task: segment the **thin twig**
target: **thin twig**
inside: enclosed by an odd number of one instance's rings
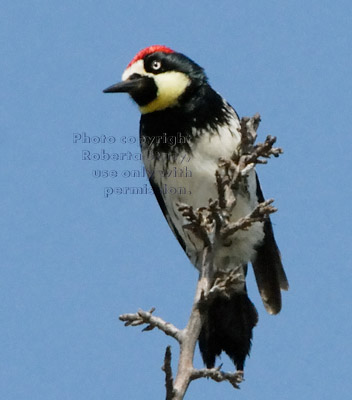
[[[259,203],[251,213],[245,217],[241,218],[234,223],[230,223],[226,225],[222,231],[222,238],[223,240],[227,238],[232,235],[239,230],[248,230],[254,223],[259,222],[264,222],[268,215],[276,212],[278,209],[270,205],[275,201],[273,199],[269,199],[269,200]]]
[[[220,368],[213,368],[209,369],[194,369],[191,375],[191,379],[194,380],[201,378],[210,378],[218,382],[228,381],[234,388],[239,389],[239,384],[244,380],[243,375],[243,371],[238,371],[233,373],[225,372],[221,371]]]
[[[180,340],[180,335],[181,331],[172,324],[163,320],[159,317],[152,316],[152,312],[156,309],[152,308],[149,312],[141,310],[138,310],[138,312],[133,314],[124,314],[119,317],[121,321],[125,322],[125,326],[136,326],[144,324],[148,324],[146,328],[143,329],[143,331],[148,331],[154,329],[155,327],[162,331],[167,335],[173,337],[177,340]]]

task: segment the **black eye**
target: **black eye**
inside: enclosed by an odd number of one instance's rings
[[[158,71],[161,67],[161,62],[157,60],[154,60],[153,62],[152,60],[151,67],[154,71]]]

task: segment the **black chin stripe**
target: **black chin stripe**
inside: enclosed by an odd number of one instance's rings
[[[144,106],[148,104],[155,99],[156,99],[158,90],[153,78],[151,78],[146,76],[141,78],[140,80],[140,84],[130,92],[130,94],[134,101],[140,106]],[[137,77],[140,78],[140,76]],[[136,75],[138,74],[133,74]]]

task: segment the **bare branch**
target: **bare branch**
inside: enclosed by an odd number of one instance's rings
[[[183,228],[190,230],[201,240],[202,240],[205,246],[210,246],[211,243],[209,239],[208,233],[209,227],[207,227],[207,217],[204,213],[206,210],[206,208],[200,208],[194,211],[193,207],[186,204],[180,203],[182,204],[178,204],[178,209],[182,215],[189,223],[183,225]]]
[[[219,368],[205,369],[194,369],[191,375],[191,379],[193,380],[201,378],[210,378],[218,382],[228,381],[235,389],[240,389],[239,384],[244,380],[242,371],[239,371],[232,373],[220,371],[221,365]]]
[[[273,198],[258,204],[254,210],[247,216],[240,219],[234,223],[230,223],[226,225],[222,231],[222,238],[225,239],[232,235],[239,230],[248,230],[254,223],[259,222],[264,222],[267,217],[278,210],[274,207],[270,205],[274,202]]]
[[[249,118],[250,117],[243,117],[240,122],[240,128],[239,130],[241,134],[241,148],[243,153],[250,152],[255,141],[257,136],[256,132],[259,126],[261,119],[259,113],[256,113],[253,117]]]
[[[204,295],[208,293],[211,287],[213,269],[212,266],[212,253],[205,249],[203,256],[204,267],[202,272],[198,281],[195,297],[190,317],[186,327],[182,332],[182,339],[180,345],[180,353],[177,373],[174,384],[174,396],[173,400],[182,400],[191,381],[191,375],[193,371],[193,360],[195,348],[203,323],[203,315],[199,306],[200,302]]]
[[[268,135],[264,143],[260,143],[253,147],[251,153],[246,156],[246,165],[253,163],[258,164],[266,164],[268,160],[263,160],[260,158],[270,158],[270,156],[278,157],[279,155],[283,153],[283,149],[273,147],[276,141],[276,137]]]
[[[242,269],[239,265],[238,267],[233,269],[230,273],[227,271],[216,271],[216,278],[212,287],[205,301],[206,302],[211,301],[221,295],[225,297],[229,296],[236,286],[242,287],[244,282],[243,274]]]
[[[125,322],[125,326],[136,326],[144,324],[148,324],[148,326],[142,330],[146,331],[154,329],[155,327],[164,332],[165,334],[175,338],[176,340],[180,341],[180,330],[176,328],[173,324],[169,323],[158,317],[153,316],[152,313],[156,308],[153,308],[148,312],[142,310],[138,310],[138,312],[133,314],[124,314],[119,317],[121,321]]]

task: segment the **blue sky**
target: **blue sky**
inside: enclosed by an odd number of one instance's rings
[[[155,306],[157,314],[181,327],[187,322],[197,276],[165,222],[153,195],[117,195],[104,197],[104,188],[143,185],[147,179],[127,177],[128,172],[142,167],[138,160],[96,161],[82,160],[82,151],[139,152],[138,143],[124,143],[124,137],[133,142],[138,136],[139,112],[126,95],[104,95],[101,90],[118,81],[126,65],[139,49],[152,44],[165,44],[189,56],[205,68],[211,83],[236,109],[241,116],[261,112],[260,140],[267,134],[275,135],[286,154],[258,168],[265,196],[274,198],[279,211],[272,219],[291,287],[285,295],[282,313],[274,318],[265,313],[250,271],[248,288],[261,316],[255,331],[252,354],[246,365],[246,380],[235,394],[229,383],[218,384],[205,380],[193,382],[186,398],[259,399],[348,399],[352,390],[350,375],[351,345],[351,205],[351,132],[350,128],[352,55],[351,50],[351,3],[347,1],[174,1],[27,1],[3,1],[1,32],[1,117],[0,282],[0,397],[9,400],[164,399],[164,376],[160,369],[166,345],[171,344],[176,357],[177,345],[160,332],[141,333],[139,328],[124,328],[117,315]],[[104,135],[116,138],[116,143],[74,143],[74,134]],[[93,178],[93,170],[116,170],[118,177]],[[225,370],[232,365],[223,357]],[[197,353],[196,366],[202,365]]]

